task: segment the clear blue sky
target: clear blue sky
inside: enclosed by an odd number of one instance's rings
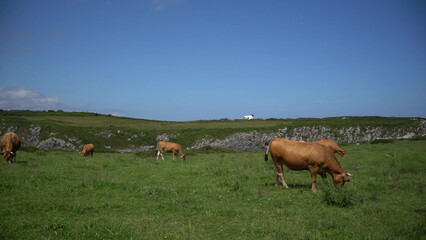
[[[107,0],[5,0],[0,2],[0,109],[62,109],[68,111],[88,111],[147,119],[180,121],[206,119],[239,118],[247,114],[254,114],[256,118],[286,118],[376,115],[384,116],[426,117],[426,1],[392,0],[331,1],[241,0],[135,0],[131,1]]]

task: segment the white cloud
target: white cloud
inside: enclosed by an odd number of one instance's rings
[[[53,109],[51,110],[59,109],[65,106],[60,102],[58,97],[45,97],[40,93],[28,88],[22,88],[12,87],[10,88],[0,89],[0,108],[10,110],[14,109],[21,110],[48,110]]]
[[[151,0],[152,7],[151,8],[152,10],[157,11],[162,11],[166,8],[172,5],[177,4],[182,2],[182,0]]]

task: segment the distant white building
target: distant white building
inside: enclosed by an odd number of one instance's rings
[[[254,114],[249,114],[251,115],[246,115],[242,118],[245,120],[249,120],[254,119]]]

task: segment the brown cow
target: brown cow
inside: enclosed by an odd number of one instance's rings
[[[16,157],[17,151],[20,148],[21,144],[19,136],[15,133],[11,132],[4,134],[0,144],[0,146],[2,150],[1,154],[4,156],[4,162],[7,163],[9,162],[12,163],[16,161]]]
[[[329,148],[333,153],[333,154],[337,153],[341,156],[344,157],[345,155],[345,150],[340,147],[337,143],[330,139],[321,139],[317,141],[313,141],[312,143],[316,143],[321,144]]]
[[[94,149],[94,145],[92,144],[86,144],[85,146],[84,144],[81,154],[82,157],[90,155],[92,157],[93,157]]]
[[[317,173],[324,177],[328,173],[332,175],[334,184],[339,186],[343,186],[345,182],[349,182],[348,176],[353,176],[344,170],[332,152],[326,147],[320,144],[310,143],[295,141],[290,141],[285,139],[276,138],[272,139],[267,147],[265,154],[265,161],[268,161],[268,153],[270,152],[276,167],[276,185],[278,185],[278,177],[279,175],[285,188],[289,188],[284,179],[283,172],[283,164],[285,164],[289,169],[298,171],[299,170],[310,170],[312,181],[312,191],[316,191],[315,182],[316,184],[316,175]]]
[[[162,158],[164,161],[163,155],[163,151],[170,152],[174,153],[173,154],[173,161],[176,154],[179,153],[180,157],[185,160],[186,155],[184,153],[181,146],[179,144],[170,142],[163,141],[159,141],[157,144],[156,151],[157,149],[157,161],[160,154]]]

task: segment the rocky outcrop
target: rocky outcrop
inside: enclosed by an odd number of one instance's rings
[[[27,134],[23,136],[21,136],[22,140],[26,144],[30,146],[37,146],[40,142],[39,138],[41,133],[41,127],[31,124],[28,130],[29,134]]]
[[[133,153],[145,151],[149,150],[154,148],[153,144],[152,146],[143,146],[137,147],[132,145],[127,148],[116,149],[117,152],[124,153]]]
[[[175,138],[178,136],[174,134],[170,134],[164,133],[162,134],[161,134],[156,137],[156,141],[158,142],[159,141],[171,141],[169,140]]]
[[[426,136],[426,121],[423,119],[419,127],[407,129],[395,128],[373,127],[366,127],[362,129],[360,127],[336,128],[330,128],[322,126],[306,126],[298,128],[284,128],[274,132],[260,132],[256,131],[236,133],[222,139],[217,139],[207,136],[202,139],[187,149],[197,149],[208,146],[232,149],[232,150],[240,152],[247,152],[262,151],[272,138],[277,137],[296,141],[301,140],[308,142],[315,141],[322,138],[328,138],[341,143],[354,143],[367,141],[371,141],[377,139],[409,139],[418,136]]]
[[[64,141],[64,140],[53,137],[42,141],[36,146],[38,148],[48,150],[53,149],[72,150],[77,150],[77,147],[71,143],[69,142]]]
[[[186,149],[197,149],[205,147],[214,147],[231,149],[240,152],[246,152],[263,151],[268,143],[272,138],[277,137],[293,140],[314,141],[323,138],[328,138],[340,143],[354,143],[368,141],[372,141],[376,139],[408,139],[418,136],[426,136],[426,119],[417,119],[419,124],[414,127],[404,127],[406,128],[380,126],[376,127],[364,126],[365,127],[355,126],[336,128],[321,126],[307,126],[291,128],[283,128],[273,131],[248,131],[235,133],[219,139],[208,135],[200,136],[199,140],[191,140],[196,143]],[[64,133],[52,132],[44,132],[41,127],[36,125],[18,126],[0,123],[0,137],[6,132],[19,132],[23,146],[32,146],[43,149],[80,150],[83,145],[83,140],[77,137],[64,135]],[[101,139],[99,148],[121,152],[138,152],[150,150],[155,148],[154,143],[147,145],[138,145],[134,142],[150,142],[154,141],[153,135],[148,135],[142,132],[136,133],[118,129],[113,130],[109,129],[93,130],[89,131],[90,139]],[[163,140],[168,141],[177,138],[180,134],[162,133],[155,136],[155,141]],[[120,146],[111,145],[117,137],[121,137]],[[144,139],[145,137],[151,140]]]

